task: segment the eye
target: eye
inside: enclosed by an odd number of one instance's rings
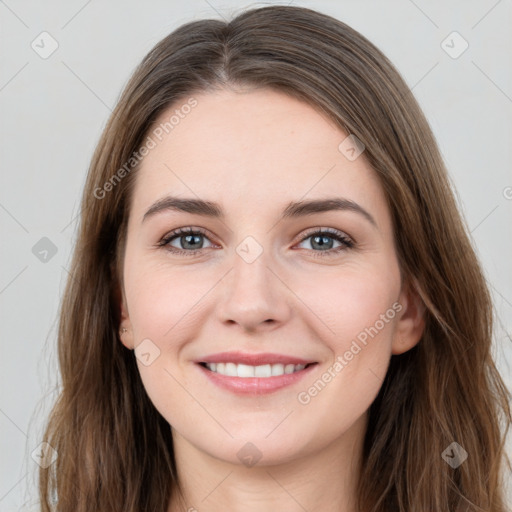
[[[355,247],[354,241],[343,232],[330,228],[316,228],[311,230],[301,239],[300,244],[309,240],[310,250],[315,256],[324,257],[333,256],[344,250]],[[206,235],[205,231],[199,228],[188,227],[186,228],[180,228],[166,235],[158,244],[159,247],[164,247],[174,254],[191,256],[201,252],[204,248],[204,240],[208,240],[210,247],[214,247]],[[335,242],[340,245],[334,247]]]
[[[330,228],[315,228],[315,230],[309,232],[306,236],[302,238],[301,243],[308,241],[312,251],[316,257],[333,256],[344,250],[355,247],[354,241],[343,232]],[[336,242],[340,245],[333,247]]]
[[[176,254],[187,255],[193,255],[199,252],[203,249],[203,241],[208,239],[205,232],[198,228],[186,227],[188,228],[180,228],[166,235],[157,245],[163,247]],[[178,246],[174,245],[172,244],[177,244]]]

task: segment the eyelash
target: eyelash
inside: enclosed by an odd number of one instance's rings
[[[354,241],[342,232],[331,228],[324,228],[322,229],[316,228],[308,232],[298,243],[301,243],[315,235],[319,236],[328,234],[328,238],[332,238],[343,245],[340,247],[322,251],[309,250],[317,257],[331,257],[337,255],[340,251],[353,248],[355,245]],[[171,252],[178,255],[193,256],[201,252],[204,249],[188,250],[178,249],[169,245],[175,238],[186,235],[202,235],[208,238],[206,232],[200,228],[195,228],[189,227],[187,228],[180,228],[168,234],[158,243],[158,247],[164,247]]]

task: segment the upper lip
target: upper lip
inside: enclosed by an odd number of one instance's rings
[[[223,352],[210,355],[197,360],[196,363],[225,363],[244,364],[254,366],[269,364],[284,364],[305,365],[316,362],[315,361],[287,355],[270,353],[261,353],[255,354],[232,351],[233,352]]]

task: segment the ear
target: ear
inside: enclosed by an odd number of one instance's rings
[[[402,306],[396,326],[395,333],[392,345],[392,355],[398,355],[403,353],[414,347],[420,340],[423,334],[425,326],[425,307],[423,302],[414,286],[409,281],[403,285],[398,303]]]
[[[134,350],[133,331],[130,320],[127,306],[124,291],[123,292],[118,294],[119,298],[120,313],[120,317],[119,336],[121,342],[127,349]]]

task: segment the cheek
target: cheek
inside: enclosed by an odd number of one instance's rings
[[[189,386],[187,375],[178,363],[181,349],[189,340],[195,338],[194,330],[199,324],[195,307],[208,290],[207,283],[202,282],[191,272],[187,275],[183,275],[183,270],[170,269],[167,265],[149,263],[134,260],[131,267],[127,265],[125,273],[125,286],[131,323],[133,329],[135,346],[146,346],[145,351],[150,354],[149,361],[145,361],[140,349],[137,358],[137,364],[142,382],[147,393],[154,406],[171,425],[181,425],[184,408],[191,411],[199,417],[202,413],[197,404],[186,391]]]
[[[132,267],[134,271],[126,270],[126,291],[130,316],[136,338],[135,344],[144,338],[154,338],[155,343],[161,344],[170,339],[176,339],[176,333],[183,330],[184,326],[189,325],[194,316],[194,312],[211,287],[199,273],[191,271],[192,267],[177,270],[161,264],[147,265],[140,264]]]
[[[322,327],[321,332],[326,334],[321,339],[330,350],[332,358],[315,377],[307,381],[296,398],[301,405],[304,421],[314,423],[313,417],[328,414],[330,418],[328,428],[333,436],[341,426],[348,427],[349,422],[365,412],[378,394],[389,364],[393,334],[401,306],[397,302],[400,289],[400,274],[397,266],[388,261],[387,265],[370,269],[347,269],[328,277],[317,276],[314,287],[310,287],[306,296],[306,283],[299,283],[309,306],[326,327]]]
[[[301,298],[323,326],[320,332],[325,333],[325,339],[332,340],[329,344],[337,353],[360,334],[373,327],[377,323],[377,329],[387,336],[392,329],[396,312],[392,307],[399,295],[400,287],[400,278],[398,268],[388,263],[386,271],[381,271],[377,268],[352,268],[346,267],[337,271],[326,273],[318,273],[312,278],[305,275],[296,274],[293,283],[294,292]]]

